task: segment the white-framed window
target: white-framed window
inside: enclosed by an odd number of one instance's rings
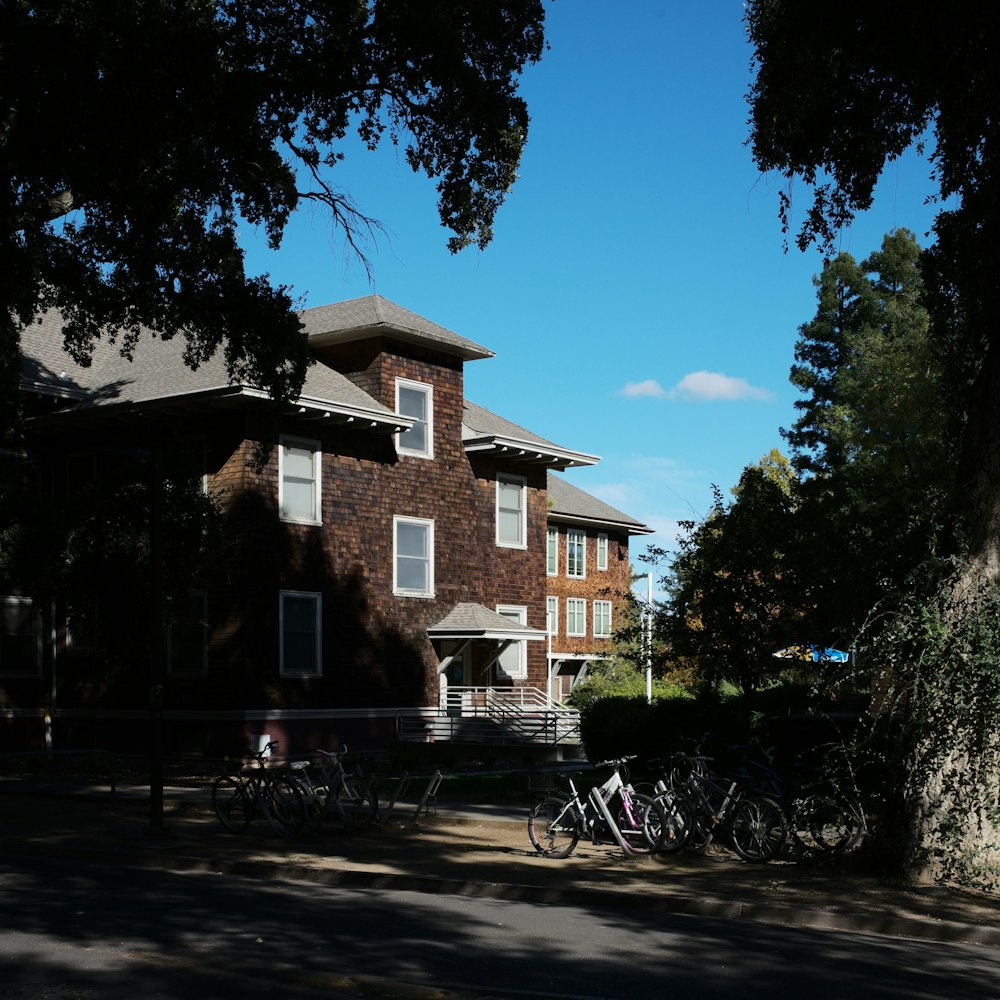
[[[605,571],[608,569],[609,549],[609,537],[607,533],[597,533],[597,542],[596,567],[598,571]]]
[[[524,639],[512,643],[501,655],[497,661],[497,666],[503,673],[512,678],[523,678],[527,676],[527,643]],[[527,625],[527,608],[522,606],[499,605],[496,610],[499,615],[523,625]]]
[[[207,661],[209,637],[208,606],[208,596],[206,591],[196,590],[189,594],[183,607],[171,608],[171,618],[167,632],[168,672],[176,676],[204,676],[207,672]]]
[[[414,423],[410,429],[400,432],[397,436],[397,451],[402,454],[426,458],[433,458],[433,386],[401,378],[396,380],[396,412],[413,419]]]
[[[508,475],[498,475],[496,493],[496,540],[498,546],[526,548],[526,478]]]
[[[279,509],[282,520],[307,524],[321,524],[321,480],[322,454],[319,441],[281,436],[279,451]]]
[[[281,591],[279,595],[280,675],[290,677],[318,677],[322,672],[322,593],[295,591]]]
[[[546,571],[547,575],[552,576],[558,575],[558,528],[551,526],[547,528],[546,543]]]
[[[593,633],[595,637],[603,638],[607,638],[611,636],[612,614],[612,602],[604,600],[595,600],[593,603]]]
[[[41,670],[42,658],[42,635],[39,616],[31,598],[11,597],[0,597],[0,675],[8,677],[17,676],[38,676]]]
[[[551,635],[559,635],[559,630],[558,620],[559,612],[559,598],[556,596],[548,596],[546,599],[546,608],[547,630]]]
[[[566,608],[567,636],[586,636],[586,600],[581,598],[566,598]]]
[[[403,596],[434,597],[434,521],[426,519],[396,516],[393,523],[394,547],[393,593]]]
[[[567,548],[567,577],[584,579],[586,575],[586,537],[585,532],[579,530],[571,529],[566,532]]]

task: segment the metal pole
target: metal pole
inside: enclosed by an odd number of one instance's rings
[[[652,574],[648,573],[647,579],[646,627],[645,632],[646,656],[646,689],[647,703],[651,705],[652,699],[652,640],[653,618],[652,591]]]
[[[164,822],[163,691],[165,669],[163,550],[163,492],[161,454],[158,445],[153,452],[150,471],[150,540],[149,549],[151,580],[150,660],[149,665],[150,697],[149,703],[150,789],[150,833],[162,834]]]
[[[547,630],[547,708],[552,709],[552,619],[551,612],[547,610],[546,616]]]

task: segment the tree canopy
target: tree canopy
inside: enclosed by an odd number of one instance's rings
[[[804,640],[798,629],[804,597],[787,556],[793,536],[793,476],[786,459],[774,451],[757,464],[746,467],[733,491],[734,499],[727,503],[718,489],[710,514],[701,522],[683,522],[679,546],[663,583],[669,597],[661,607],[657,629],[675,661],[693,665],[701,681],[714,682],[724,679],[736,684],[748,699],[780,665],[772,654],[783,646]],[[665,553],[652,549],[649,558],[663,558]]]
[[[881,248],[859,264],[845,252],[826,262],[815,280],[818,312],[800,328],[790,380],[804,395],[795,403],[799,416],[792,426],[782,432],[792,449],[792,461],[803,477],[798,485],[797,536],[803,564],[812,564],[814,634],[836,642],[851,638],[874,604],[890,589],[899,587],[930,551],[932,540],[950,515],[957,454],[958,422],[950,404],[945,365],[930,336],[928,314],[921,301],[923,286],[919,271],[920,249],[912,232],[900,229],[885,236]]]
[[[56,2],[5,0],[0,5],[0,172],[10,179],[0,197],[0,370],[7,375],[0,397],[10,401],[16,384],[18,331],[44,309],[57,308],[64,317],[66,347],[77,360],[86,359],[93,340],[123,332],[122,350],[131,353],[143,327],[160,336],[186,335],[188,364],[195,365],[223,346],[230,375],[268,388],[283,399],[300,387],[308,360],[289,289],[246,272],[237,230],[241,220],[263,229],[276,248],[292,212],[305,201],[321,203],[346,245],[360,251],[378,224],[338,186],[336,168],[352,129],[373,150],[383,139],[402,146],[409,166],[437,180],[438,210],[452,250],[490,243],[494,215],[514,181],[530,119],[517,90],[521,69],[540,58],[544,47],[542,0],[273,0],[250,4],[235,0],[60,0]]]
[[[793,183],[802,180],[813,195],[796,235],[802,248],[817,240],[829,252],[838,229],[871,204],[874,186],[886,163],[914,145],[928,150],[934,173],[928,197],[938,205],[933,242],[920,259],[923,294],[936,350],[946,362],[950,411],[965,415],[954,494],[963,502],[966,539],[899,590],[869,622],[865,644],[878,680],[874,720],[884,722],[879,768],[892,776],[881,809],[889,858],[907,872],[1000,883],[1000,823],[997,819],[1000,698],[1000,631],[996,626],[1000,575],[1000,349],[996,320],[1000,306],[1000,138],[995,111],[1000,103],[1000,9],[961,0],[930,25],[924,11],[874,4],[749,0],[746,17],[757,73],[750,92],[752,150],[760,169],[777,172],[788,181],[780,212],[787,237],[795,210]]]
[[[996,59],[1000,12],[991,6],[962,1],[930,30],[921,12],[878,5],[800,4],[790,0],[750,0],[745,18],[753,47],[755,77],[749,93],[752,155],[762,171],[774,171],[787,180],[779,211],[787,235],[798,217],[797,243],[803,248],[815,241],[831,252],[837,232],[871,204],[875,185],[886,164],[913,146],[928,153],[934,171],[928,199],[938,204],[933,243],[922,256],[923,295],[938,348],[948,360],[953,409],[968,410],[958,474],[967,509],[972,554],[982,570],[992,577],[1000,573],[1000,462],[995,426],[1000,414],[1000,342],[994,333],[1000,305],[1000,286],[994,278],[1000,267],[1000,140],[995,112],[1000,100],[1000,60]],[[795,183],[803,182],[812,199],[804,209],[796,203]]]

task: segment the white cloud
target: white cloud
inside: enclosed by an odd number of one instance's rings
[[[630,382],[625,385],[620,394],[628,398],[650,397],[657,398],[664,398],[668,395],[666,391],[655,379],[648,379],[640,382]]]
[[[697,371],[684,376],[668,393],[669,398],[690,401],[712,401],[769,400],[773,397],[770,391],[750,384],[745,379],[732,377],[719,372]]]

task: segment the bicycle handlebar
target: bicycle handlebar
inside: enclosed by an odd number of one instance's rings
[[[592,764],[596,768],[608,766],[614,767],[617,766],[621,766],[632,760],[636,759],[636,755],[633,754],[616,759],[611,759]]]

